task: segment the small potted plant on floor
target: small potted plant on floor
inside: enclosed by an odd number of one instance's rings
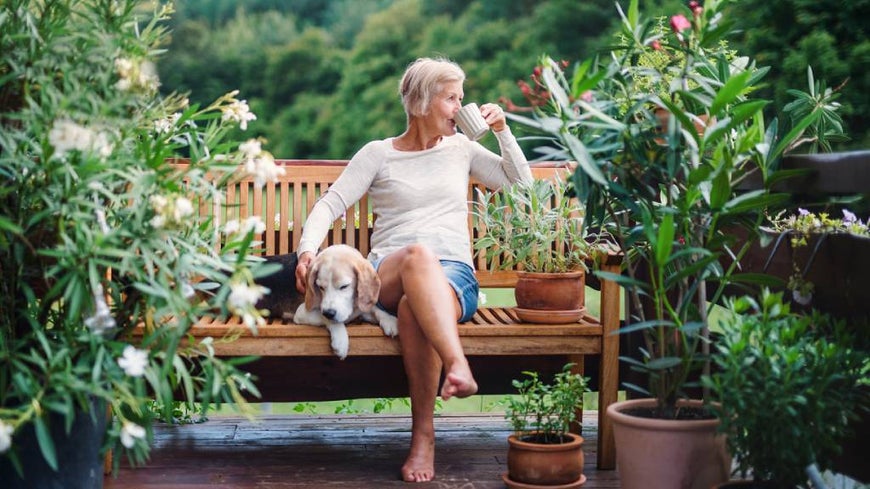
[[[506,398],[507,407],[505,415],[515,433],[508,438],[508,472],[503,478],[508,487],[578,487],[586,480],[582,472],[584,460],[582,448],[583,439],[580,435],[570,432],[572,425],[582,423],[583,394],[588,391],[587,379],[572,371],[573,364],[569,363],[564,366],[563,370],[555,375],[552,383],[545,383],[536,372],[524,372],[526,378],[512,381],[518,394]]]
[[[756,485],[748,487],[791,488],[805,485],[808,478],[806,469],[814,463],[821,471],[829,468],[832,457],[838,453],[850,421],[856,416],[866,391],[858,387],[865,382],[870,360],[855,347],[856,338],[847,331],[846,323],[817,312],[807,315],[791,313],[789,304],[783,302],[782,293],[772,293],[764,290],[758,302],[750,297],[742,297],[730,305],[735,314],[723,320],[721,337],[712,356],[716,372],[702,380],[710,390],[713,408],[721,422],[720,429],[727,437],[728,445],[736,461],[736,468],[742,477],[751,476]]]
[[[561,180],[535,180],[528,182],[520,182],[496,191],[479,192],[472,211],[483,228],[474,244],[475,250],[498,269],[507,270],[519,269],[515,292],[517,315],[522,319],[533,322],[575,322],[583,315],[585,299],[585,274],[593,245],[587,243],[584,225],[584,210],[579,201],[567,193],[567,184]]]

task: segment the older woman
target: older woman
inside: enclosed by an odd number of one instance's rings
[[[470,176],[493,188],[531,179],[528,163],[506,123],[502,109],[494,104],[483,104],[479,110],[498,141],[501,157],[456,132],[455,117],[462,105],[465,74],[458,65],[448,60],[421,58],[409,65],[398,87],[407,117],[407,128],[400,136],[369,142],[355,154],[340,177],[318,201],[306,221],[298,252],[297,289],[304,291],[308,268],[331,223],[368,192],[376,218],[369,258],[377,270],[382,283],[378,306],[397,316],[403,361],[407,376],[412,410],[412,435],[409,455],[400,472],[405,482],[425,482],[434,478],[434,407],[442,370],[445,376],[439,392],[443,399],[468,397],[477,392],[477,385],[462,349],[456,324],[471,319],[477,307],[478,286],[473,269],[470,238],[467,228],[467,192]]]

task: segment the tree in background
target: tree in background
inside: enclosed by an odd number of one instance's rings
[[[770,67],[768,95],[774,102],[773,106],[781,110],[789,100],[787,89],[791,87],[805,87],[807,82],[806,66],[811,66],[817,80],[825,79],[840,91],[841,114],[844,120],[846,133],[853,139],[849,146],[866,148],[870,143],[870,96],[870,42],[867,31],[867,20],[870,16],[870,0],[852,0],[845,2],[834,0],[771,0],[764,2],[738,0],[733,8],[739,11],[741,22],[745,30],[737,36],[734,45],[744,52],[752,54],[759,64]]]
[[[614,0],[560,0],[507,2],[503,0],[253,0],[242,3],[228,0],[189,0],[180,4],[170,49],[159,65],[164,90],[190,91],[205,101],[231,89],[240,89],[259,118],[248,129],[266,140],[265,147],[281,158],[347,158],[367,141],[395,135],[404,128],[404,116],[397,94],[398,77],[409,62],[420,56],[444,55],[460,63],[469,77],[465,87],[467,101],[523,100],[517,81],[528,79],[530,69],[543,54],[572,63],[612,46],[617,18],[612,13]],[[845,6],[834,5],[832,0],[772,0],[748,7],[747,0],[735,0],[746,29],[742,36],[733,36],[732,47],[772,67],[770,96],[780,110],[787,101],[785,87],[806,87],[806,64],[812,65],[817,78],[839,84],[848,79],[839,96],[846,125],[854,146],[868,145],[868,106],[870,45],[863,24],[870,0],[854,0]],[[681,0],[650,0],[643,6],[649,13],[665,15],[678,10]],[[495,144],[488,136],[482,143]]]

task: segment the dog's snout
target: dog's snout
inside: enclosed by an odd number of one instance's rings
[[[334,319],[337,313],[335,309],[323,309],[321,310],[321,314],[325,317],[330,320]]]

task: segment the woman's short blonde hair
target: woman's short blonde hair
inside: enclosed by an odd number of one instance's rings
[[[465,82],[465,73],[457,63],[443,58],[419,58],[408,66],[399,85],[399,91],[405,111],[408,117],[415,116],[423,116],[427,114],[433,97],[440,93],[444,84],[451,82]]]

